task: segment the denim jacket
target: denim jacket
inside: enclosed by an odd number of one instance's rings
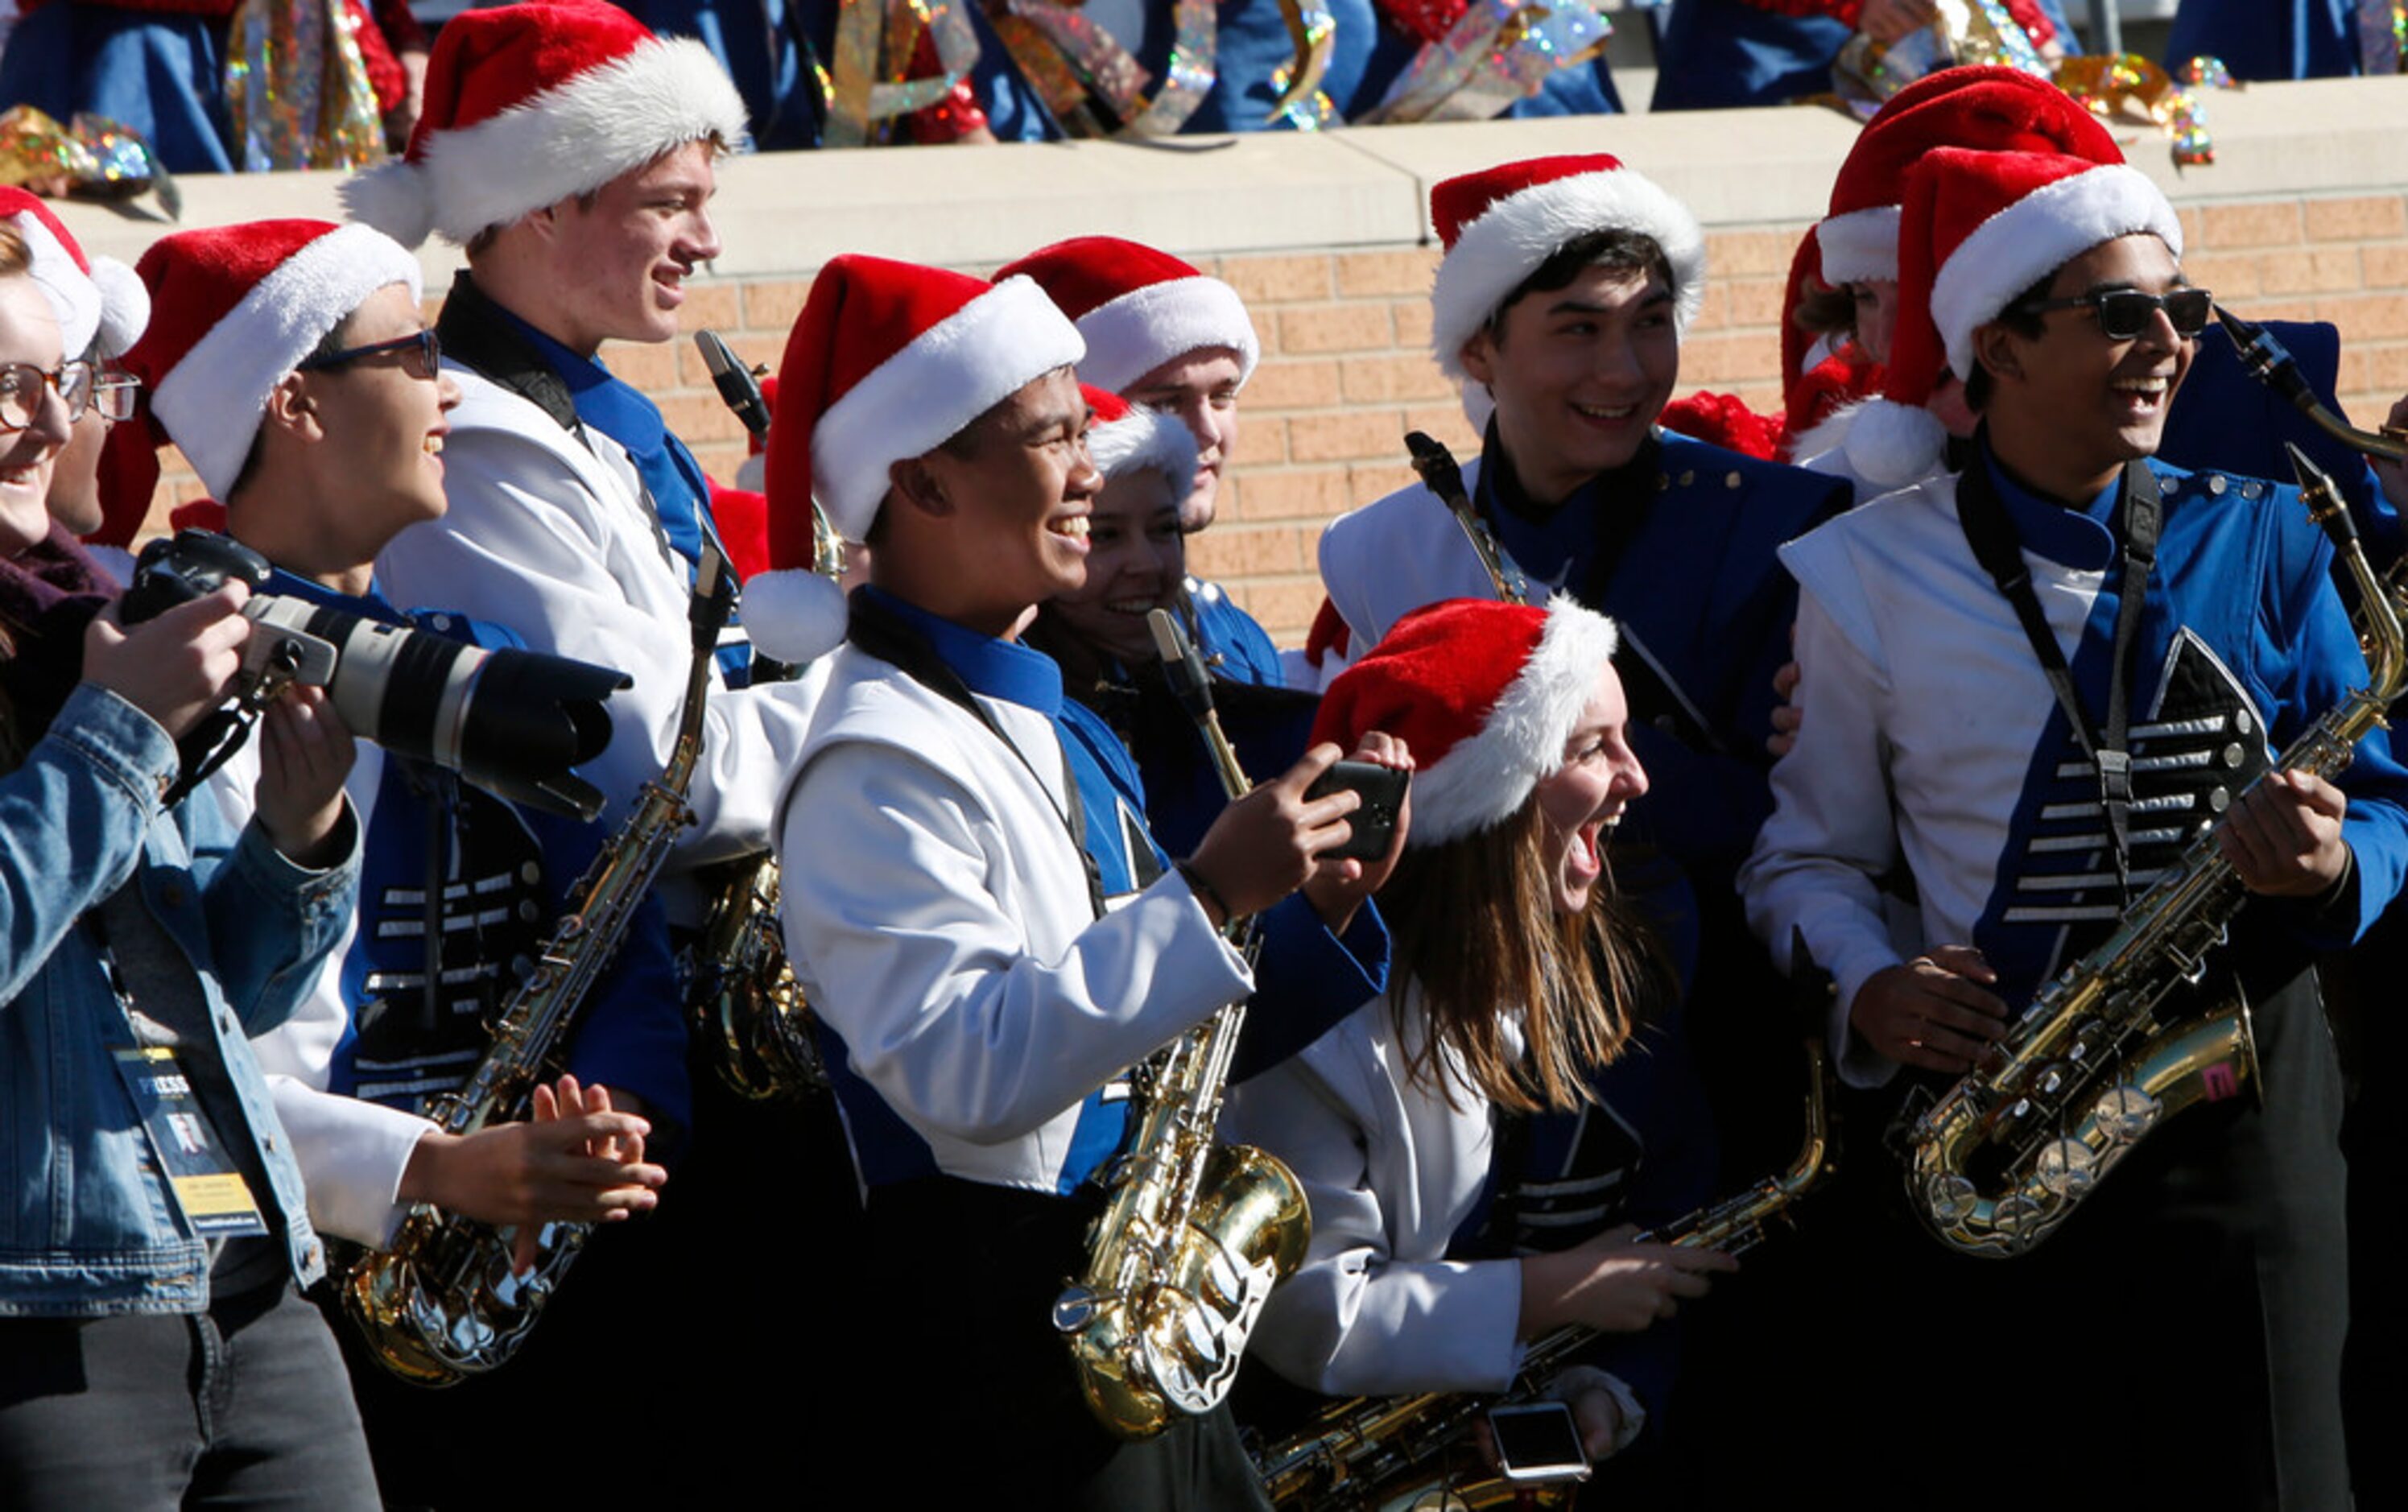
[[[163,813],[159,799],[179,769],[175,747],[158,725],[119,697],[88,684],[77,688],[21,766],[0,778],[0,1316],[75,1317],[199,1311],[208,1304],[208,1254],[173,1203],[111,1052],[136,1044],[133,1026],[106,976],[96,944],[76,921],[132,879],[147,908],[194,967],[208,1006],[208,1027],[249,1127],[218,1129],[228,1146],[251,1140],[271,1188],[253,1196],[280,1213],[292,1279],[306,1286],[324,1272],[323,1249],[308,1223],[300,1176],[245,1036],[280,1023],[302,999],[353,902],[357,851],[329,871],[309,872],[282,858],[255,823],[236,839],[212,802],[193,801]]]

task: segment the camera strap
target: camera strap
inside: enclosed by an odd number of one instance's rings
[[[2124,567],[2114,626],[2104,726],[2094,722],[2083,703],[2064,655],[2038,600],[2014,528],[1984,458],[1978,458],[1958,476],[1957,501],[1961,526],[1973,554],[2014,611],[2076,742],[2094,770],[2120,893],[2129,900],[2129,815],[2133,794],[2128,739],[2131,670],[2161,527],[2162,507],[2155,475],[2140,461],[2126,464],[2114,515],[2122,528],[2110,531],[2123,542]]]
[[[163,794],[161,807],[171,810],[218,770],[242,747],[256,723],[257,714],[239,704],[225,704],[203,717],[177,742],[180,773]]]

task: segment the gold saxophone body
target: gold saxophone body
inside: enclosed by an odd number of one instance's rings
[[[1330,1405],[1301,1432],[1257,1455],[1255,1464],[1267,1495],[1278,1506],[1310,1512],[1467,1512],[1493,1507],[1567,1505],[1576,1487],[1517,1486],[1484,1470],[1466,1473],[1461,1466],[1469,1433],[1498,1399],[1476,1393],[1433,1392],[1402,1396],[1350,1399]],[[1805,1040],[1810,1073],[1802,1146],[1791,1166],[1741,1192],[1641,1238],[1684,1247],[1743,1253],[1770,1238],[1776,1225],[1791,1222],[1793,1207],[1828,1174],[1829,1134],[1826,1105],[1826,1055],[1818,1035]],[[1518,1384],[1504,1401],[1527,1400],[1598,1336],[1595,1330],[1570,1325],[1534,1341],[1526,1353]]]
[[[825,1087],[825,1072],[812,1039],[809,1006],[786,958],[780,920],[780,870],[773,856],[765,852],[720,864],[700,879],[709,899],[696,943],[687,961],[687,1001],[695,1030],[717,1053],[710,1058],[724,1083],[743,1099],[760,1101]]]
[[[514,991],[493,1027],[494,1044],[465,1086],[438,1100],[432,1117],[443,1131],[456,1136],[530,1116],[533,1088],[545,1078],[586,997],[616,953],[678,834],[694,817],[684,796],[700,754],[703,711],[718,635],[732,599],[732,582],[715,547],[707,546],[697,576],[692,614],[695,648],[677,742],[662,774],[645,787],[627,821],[590,865],[531,972]],[[510,1231],[422,1203],[408,1211],[390,1249],[368,1253],[351,1267],[338,1286],[344,1307],[381,1364],[407,1382],[446,1387],[501,1366],[523,1346],[589,1234],[589,1225],[554,1222],[543,1228],[534,1266],[523,1275],[514,1273]]]
[[[1272,1287],[1302,1263],[1312,1233],[1309,1206],[1300,1183],[1283,1162],[1262,1150],[1217,1143],[1216,1123],[1246,1008],[1240,999],[1178,1039],[1136,1073],[1142,1111],[1127,1149],[1108,1176],[1111,1195],[1090,1231],[1087,1265],[1054,1304],[1054,1323],[1068,1342],[1085,1399],[1100,1424],[1120,1438],[1140,1440],[1164,1431],[1176,1414],[1201,1415],[1222,1403],[1234,1382],[1243,1349]],[[1212,711],[1202,664],[1167,611],[1155,610],[1149,618],[1168,672],[1201,727],[1226,790],[1233,799],[1251,786]],[[1251,920],[1231,919],[1225,928],[1253,958],[1255,943]]]
[[[714,865],[695,877],[708,899],[695,945],[683,960],[689,1017],[724,1084],[740,1097],[754,1102],[824,1088],[825,1072],[813,1041],[809,1006],[786,957],[779,912],[781,878],[774,854],[766,851]],[[754,436],[766,435],[769,415],[754,370],[746,367],[716,333],[704,329],[694,337],[724,401]],[[835,581],[844,572],[844,543],[813,503],[813,571]],[[791,674],[756,657],[755,682]]]
[[[2236,999],[2187,1017],[2165,1012],[2179,986],[2195,982],[2248,896],[2204,826],[2172,867],[2126,911],[2110,935],[2042,989],[1998,1047],[2005,1058],[1999,1069],[1967,1074],[1919,1116],[1909,1133],[1908,1198],[1940,1242],[1965,1254],[2001,1259],[2024,1253],[2049,1236],[2154,1127],[2196,1103],[2256,1089],[2258,1073],[2247,1006]],[[2359,627],[2370,648],[2370,679],[2290,743],[2272,770],[2329,776],[2344,769],[2358,740],[2386,723],[2386,712],[2408,684],[2408,651],[2391,596],[2371,568],[2331,481],[2290,448],[2311,513],[2326,530],[2361,598]]]

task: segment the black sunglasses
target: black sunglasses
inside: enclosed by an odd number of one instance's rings
[[[305,360],[296,366],[299,371],[320,371],[335,368],[363,358],[392,353],[405,353],[403,367],[417,380],[434,380],[439,371],[440,346],[435,330],[426,327],[411,335],[384,341],[345,349]]]
[[[2157,311],[2163,310],[2175,334],[2186,338],[2200,334],[2212,314],[2213,294],[2206,289],[2184,288],[2159,295],[2130,289],[2096,290],[2062,298],[2029,302],[2017,308],[2034,315],[2062,309],[2089,308],[2095,312],[2102,335],[2113,340],[2135,339],[2144,333]]]

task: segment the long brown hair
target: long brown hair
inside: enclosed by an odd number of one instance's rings
[[[1471,1089],[1513,1112],[1567,1109],[1594,1099],[1589,1075],[1616,1057],[1627,1043],[1642,1004],[1671,988],[1672,972],[1653,931],[1602,877],[1584,912],[1564,917],[1555,912],[1544,822],[1534,794],[1502,824],[1441,843],[1409,849],[1379,897],[1392,937],[1391,1007],[1405,1043],[1406,982],[1415,984],[1429,1028],[1407,1059],[1408,1080],[1457,1100],[1442,1054],[1452,1052]],[[1519,1006],[1522,1045],[1517,1055],[1508,1028],[1512,1007]]]

